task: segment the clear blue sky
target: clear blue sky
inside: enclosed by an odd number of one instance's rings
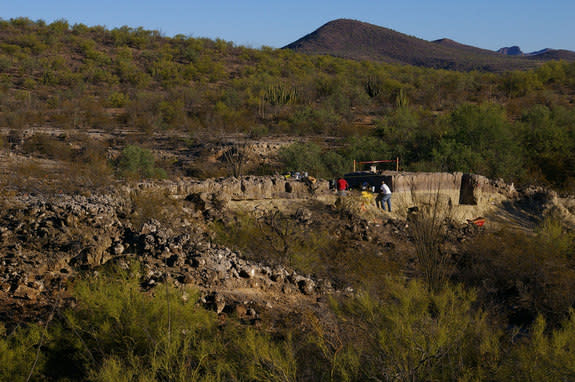
[[[473,0],[394,0],[319,0],[262,1],[248,0],[143,0],[136,1],[122,0],[0,0],[0,18],[6,20],[17,17],[22,17],[49,22],[65,18],[70,24],[81,23],[91,26],[100,25],[110,29],[124,25],[160,31],[165,37],[180,34],[192,37],[220,38],[241,45],[258,48],[263,45],[279,48],[313,31],[329,21],[339,18],[349,18],[374,24],[427,40],[446,38],[485,49],[496,50],[505,46],[519,45],[525,53],[546,48],[575,50],[575,0]]]

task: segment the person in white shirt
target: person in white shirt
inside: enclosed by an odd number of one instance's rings
[[[378,197],[376,201],[378,205],[380,205],[383,210],[385,211],[385,204],[387,204],[389,212],[391,212],[391,197],[392,193],[389,187],[385,182],[383,179],[380,186],[379,194]]]

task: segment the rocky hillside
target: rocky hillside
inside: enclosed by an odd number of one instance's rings
[[[313,280],[281,265],[269,266],[248,261],[231,249],[212,243],[213,234],[206,230],[205,218],[213,219],[214,214],[224,212],[213,204],[215,194],[201,193],[189,194],[177,219],[172,214],[170,220],[160,221],[153,217],[138,221],[126,217],[139,213],[129,210],[134,207],[128,194],[116,194],[84,196],[63,194],[51,197],[35,195],[17,195],[4,200],[4,207],[0,221],[0,245],[2,249],[2,259],[0,267],[0,299],[2,303],[0,320],[10,322],[33,317],[56,298],[65,298],[66,283],[81,273],[95,271],[101,266],[112,263],[125,265],[137,260],[147,270],[142,279],[142,286],[147,289],[168,278],[180,287],[193,286],[203,291],[202,302],[219,313],[239,310],[254,320],[259,309],[286,304],[294,297],[317,296],[334,291],[328,281]],[[265,193],[251,190],[245,196],[265,198]],[[168,198],[161,188],[153,190]],[[267,298],[257,297],[262,290]]]
[[[459,218],[488,214],[492,229],[498,224],[524,226],[531,218],[538,219],[551,209],[558,206],[557,197],[538,190],[521,196],[482,177],[474,177],[475,188],[464,193],[475,195],[479,203],[459,207],[461,174],[410,174],[394,176],[396,208],[394,214],[386,216],[371,204],[349,209],[345,218],[336,210],[336,197],[329,189],[327,181],[310,182],[273,177],[224,178],[217,180],[142,183],[136,187],[123,187],[104,194],[81,195],[60,194],[54,195],[8,194],[4,196],[0,224],[0,279],[1,321],[37,320],[55,300],[66,301],[66,284],[81,274],[93,272],[108,264],[125,265],[137,261],[145,268],[141,285],[148,290],[167,278],[178,286],[200,288],[202,304],[220,313],[238,313],[251,321],[263,314],[280,314],[288,312],[305,301],[311,305],[324,295],[351,291],[349,283],[304,275],[269,258],[258,262],[247,259],[239,252],[216,242],[211,222],[229,222],[233,227],[234,211],[257,211],[261,214],[280,209],[304,230],[340,232],[338,240],[361,251],[394,253],[398,256],[411,256],[406,221],[408,207],[419,204],[413,191],[425,191],[434,184],[439,185],[460,209]],[[453,223],[451,237],[455,245],[474,232],[464,219]],[[565,217],[574,216],[575,207],[574,203],[561,209]]]

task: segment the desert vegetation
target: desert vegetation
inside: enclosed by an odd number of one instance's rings
[[[239,134],[255,140],[270,136],[335,137],[334,153],[323,161],[331,167],[314,169],[326,176],[341,172],[337,154],[345,160],[380,156],[401,158],[406,170],[470,171],[517,182],[540,183],[568,189],[572,186],[574,162],[573,102],[575,63],[552,61],[530,70],[495,73],[477,71],[461,72],[347,60],[326,56],[308,56],[287,50],[251,49],[223,41],[177,36],[169,39],[154,31],[126,27],[110,30],[98,26],[70,25],[63,20],[48,24],[23,18],[0,21],[1,104],[0,124],[6,131],[4,143],[24,141],[24,149],[28,154],[74,161],[73,134],[88,131],[116,132],[130,130],[132,138],[120,137],[114,140],[99,140],[104,147],[135,144],[150,150],[153,137],[171,135],[194,144]],[[190,169],[172,164],[166,171],[173,174],[184,174]],[[58,135],[42,135],[41,127],[50,127],[63,133]],[[320,154],[327,155],[325,144],[318,140]],[[355,141],[360,152],[345,152]]]
[[[523,323],[506,331],[496,324],[501,318],[483,295],[485,286],[448,282],[435,291],[418,278],[407,281],[397,274],[380,275],[377,281],[379,292],[374,294],[364,290],[351,297],[330,299],[330,320],[308,311],[302,328],[287,325],[280,329],[264,319],[258,328],[240,323],[232,316],[222,323],[216,313],[195,304],[197,296],[193,290],[171,287],[168,279],[151,291],[143,291],[139,282],[142,270],[137,264],[126,268],[109,266],[94,275],[85,275],[68,286],[77,305],[65,310],[54,307],[46,322],[3,330],[0,340],[2,380],[84,380],[106,381],[127,380],[254,380],[393,380],[525,380],[531,378],[542,380],[563,380],[572,378],[575,373],[571,339],[574,334],[572,300],[554,309],[557,316],[547,318],[550,309],[535,304],[525,308],[533,315],[530,324]],[[500,283],[518,283],[531,275],[521,267],[514,274],[494,275],[493,286],[508,294]],[[545,297],[564,291],[565,285],[555,285],[544,291]],[[348,274],[362,271],[347,267]]]
[[[0,250],[2,254],[0,299],[23,286],[19,302],[40,282],[11,271],[24,263],[38,268],[55,263],[51,282],[34,289],[45,300],[32,319],[24,312],[17,318],[0,310],[0,381],[366,381],[574,380],[575,237],[572,224],[560,211],[543,210],[543,202],[572,193],[575,186],[575,63],[549,62],[528,70],[494,73],[479,71],[458,72],[300,54],[287,50],[245,48],[225,41],[179,36],[168,38],[155,31],[126,27],[111,30],[60,21],[49,23],[22,18],[0,21],[0,140],[1,178]],[[309,205],[290,209],[255,207],[234,211],[214,193],[198,192],[178,199],[149,185],[183,178],[196,180],[229,176],[238,182],[245,176],[304,171],[317,178],[329,178],[351,170],[352,161],[398,158],[403,170],[472,172],[524,185],[544,186],[555,190],[528,193],[512,207],[528,209],[534,216],[528,228],[482,229],[453,221],[448,206],[432,200],[412,215],[383,216],[355,194],[331,204],[311,198]],[[196,270],[209,250],[218,260],[233,251],[242,257],[228,261],[236,276],[197,271],[197,278],[221,288],[230,278],[243,283],[232,292],[252,287],[248,300],[270,285],[284,285],[248,314],[244,303],[221,309],[174,268]],[[245,261],[261,264],[267,278],[251,279]],[[252,145],[282,141],[266,159]],[[333,293],[317,293],[312,280]],[[42,252],[46,264],[33,261]]]

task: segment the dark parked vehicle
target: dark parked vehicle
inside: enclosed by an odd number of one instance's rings
[[[384,175],[380,173],[376,173],[368,171],[359,171],[345,174],[343,177],[348,183],[351,189],[361,189],[366,182],[369,189],[376,188],[372,189],[376,192],[378,192],[382,180],[385,180],[386,184],[393,190],[392,177],[391,175]]]

